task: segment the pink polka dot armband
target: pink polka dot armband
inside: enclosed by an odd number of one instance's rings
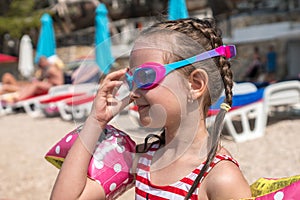
[[[107,125],[104,134],[100,137],[90,161],[87,176],[99,183],[103,187],[106,194],[106,199],[114,199],[123,193],[128,189],[134,185],[133,180],[134,179],[131,170],[136,144],[130,137],[123,132],[110,125]],[[58,168],[61,168],[63,161],[72,145],[78,136],[81,129],[80,127],[69,133],[51,148],[45,156],[46,160],[48,161]]]
[[[55,166],[56,167],[60,169],[67,154],[69,150],[77,138],[78,137],[78,133],[81,131],[82,127],[83,126],[80,126],[66,135],[58,142],[51,148],[45,156],[45,159]]]

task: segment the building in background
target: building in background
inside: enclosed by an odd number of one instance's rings
[[[288,79],[299,79],[300,71],[300,57],[296,55],[300,50],[300,0],[254,0],[250,1],[242,0],[234,0],[235,4],[231,13],[222,13],[215,15],[221,28],[225,34],[226,40],[228,42],[236,44],[238,48],[238,55],[233,66],[235,72],[236,80],[241,80],[242,75],[251,61],[252,55],[252,50],[254,46],[259,47],[263,62],[266,66],[266,55],[270,45],[274,46],[277,56],[277,69],[275,73],[277,80]]]

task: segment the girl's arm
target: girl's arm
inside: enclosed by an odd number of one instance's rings
[[[57,178],[51,195],[51,199],[66,199],[70,200],[75,199],[105,199],[105,194],[103,188],[97,183],[91,179],[87,178],[87,174],[89,163],[97,142],[107,123],[111,120],[115,113],[121,109],[122,105],[116,105],[119,103],[113,102],[113,92],[114,88],[119,86],[123,82],[118,81],[126,72],[128,70],[120,70],[110,74],[103,80],[102,85],[98,92],[94,101],[92,110],[76,140],[69,151],[65,159]]]

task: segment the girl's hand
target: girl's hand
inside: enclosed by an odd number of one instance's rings
[[[93,103],[92,110],[90,116],[91,117],[92,117],[98,121],[101,127],[105,127],[106,124],[116,115],[127,105],[129,104],[129,97],[124,99],[120,101],[115,98],[115,94],[118,89],[123,83],[124,82],[119,80],[125,75],[128,70],[127,68],[125,69],[119,70],[108,74],[101,84]]]

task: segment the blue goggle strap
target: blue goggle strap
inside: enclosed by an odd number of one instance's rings
[[[234,45],[224,46],[226,45],[210,50],[197,55],[186,59],[185,60],[181,60],[173,63],[167,64],[164,65],[166,69],[166,75],[172,71],[181,67],[191,64],[208,59],[214,57],[220,56],[224,56],[228,58],[230,57],[231,58],[235,56],[236,54],[236,50]],[[230,53],[225,51],[227,50],[225,49],[230,49]],[[232,55],[227,55],[227,53],[231,54]],[[218,50],[218,51],[216,50],[217,48]]]
[[[126,72],[125,77],[126,78],[129,88],[129,90],[132,90],[133,86],[133,76],[132,76],[127,73]]]

